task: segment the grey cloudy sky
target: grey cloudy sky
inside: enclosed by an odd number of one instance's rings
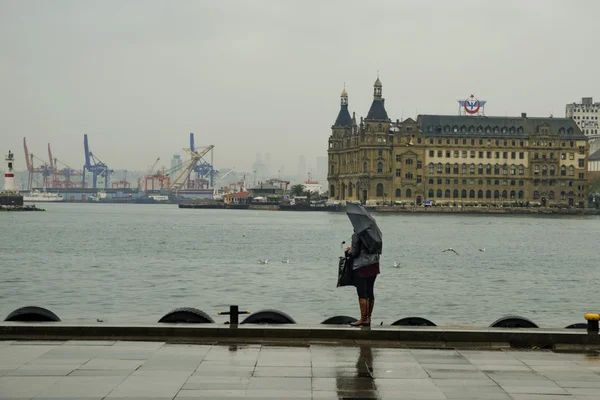
[[[372,99],[372,85],[379,69],[388,114],[394,119],[426,113],[456,114],[458,100],[472,94],[487,102],[487,115],[519,114],[564,116],[564,105],[586,96],[600,95],[597,67],[599,58],[597,22],[600,14],[600,2],[595,0],[573,1],[528,0],[330,1],[303,0],[297,1],[155,1],[149,0],[57,1],[0,0],[0,142],[3,155],[9,148],[18,153],[22,168],[22,137],[27,136],[29,150],[46,158],[46,144],[51,141],[55,155],[75,168],[83,165],[83,134],[88,133],[92,150],[112,168],[145,169],[159,155],[166,165],[170,156],[187,146],[189,132],[195,131],[199,145],[215,144],[216,167],[235,166],[237,170],[249,170],[257,152],[271,154],[275,168],[284,164],[286,172],[295,172],[299,154],[305,155],[310,166],[316,156],[326,156],[327,138],[339,107],[339,95],[345,81],[350,98],[350,110],[364,117]]]

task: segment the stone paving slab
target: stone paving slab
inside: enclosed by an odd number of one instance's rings
[[[600,399],[600,357],[595,351],[591,354],[508,350],[501,351],[374,348],[368,345],[349,346],[306,345],[293,347],[261,345],[220,345],[175,344],[166,342],[74,341],[0,341],[0,399],[34,399],[38,400],[79,399],[159,400],[190,399],[400,399],[583,400]]]

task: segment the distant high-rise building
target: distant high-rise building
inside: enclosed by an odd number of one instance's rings
[[[325,157],[317,157],[317,175],[318,179],[326,179],[327,175],[327,173],[328,157],[324,156]]]
[[[306,179],[306,160],[304,155],[300,155],[298,159],[298,163],[297,174],[298,179],[302,179],[302,180]]]
[[[176,154],[175,156],[174,154],[171,160],[171,169],[173,172],[177,172],[181,171],[182,167],[182,161],[181,156]]]
[[[265,153],[264,158],[264,175],[270,178],[272,173],[271,168],[271,154],[269,153]]]

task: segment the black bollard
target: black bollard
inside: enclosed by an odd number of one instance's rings
[[[230,319],[229,324],[232,325],[237,325],[239,322],[239,315],[242,314],[250,314],[250,311],[239,311],[239,309],[238,305],[231,305],[230,308],[229,312],[218,312],[218,315],[230,315]]]
[[[588,334],[598,334],[599,330],[599,328],[600,314],[590,313],[584,315],[584,317],[587,321],[587,330]]]

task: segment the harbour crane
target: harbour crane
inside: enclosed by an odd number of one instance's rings
[[[179,190],[188,188],[189,183],[192,172],[196,171],[196,168],[201,161],[202,161],[204,156],[213,150],[214,145],[209,145],[211,146],[206,147],[201,150],[194,148],[184,148],[183,150],[190,155],[190,160],[186,167],[182,169],[180,173],[176,177],[171,184],[171,188]],[[191,146],[193,144],[193,134],[191,134],[190,139]]]
[[[84,141],[85,163],[83,167],[82,178],[82,187],[86,187],[86,183],[85,181],[86,175],[86,171],[92,173],[92,188],[96,189],[98,177],[102,177],[104,180],[104,188],[108,188],[109,184],[110,175],[115,171],[110,169],[109,169],[107,165],[98,158],[89,150],[88,139],[87,134],[84,134]]]
[[[52,155],[50,143],[48,143],[48,152],[49,164],[52,176],[51,183],[50,187],[55,188],[72,188],[77,187],[77,183],[71,180],[72,177],[77,177],[82,176],[82,172],[75,170]],[[64,181],[59,179],[60,176],[64,177]],[[62,168],[59,168],[59,163],[62,164]]]
[[[49,187],[49,179],[51,175],[51,169],[47,163],[34,155],[33,153],[29,153],[26,142],[26,138],[24,136],[23,140],[23,144],[25,157],[28,174],[28,180],[27,189],[32,190],[35,185],[43,187],[44,189]],[[39,168],[34,166],[34,159],[36,159],[42,163]]]
[[[197,179],[205,179],[209,176],[209,186],[212,187],[214,186],[214,177],[216,172],[213,166],[213,153],[211,148],[210,155],[211,159],[209,164],[202,156],[193,170],[197,175]],[[194,133],[190,133],[190,150],[194,153],[198,153],[195,144]]]

